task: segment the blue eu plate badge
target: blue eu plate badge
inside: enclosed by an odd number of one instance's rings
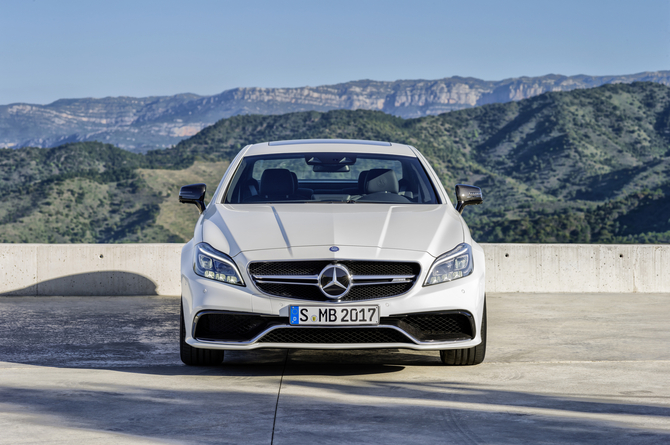
[[[299,307],[295,306],[291,306],[293,307],[290,307],[290,312],[291,324],[299,324]]]

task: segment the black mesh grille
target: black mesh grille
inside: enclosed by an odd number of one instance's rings
[[[409,291],[414,283],[399,283],[397,284],[388,284],[357,286],[353,287],[346,296],[337,301],[358,301],[395,296]],[[321,293],[321,290],[316,286],[285,284],[265,283],[257,283],[257,285],[262,291],[272,295],[314,301],[331,301]]]
[[[297,261],[275,262],[260,262],[249,264],[249,272],[253,275],[318,275],[323,269],[327,265],[335,262],[343,265],[349,269],[353,275],[418,275],[420,271],[419,263],[356,261],[351,260],[343,261],[334,261],[322,260],[320,261]]]
[[[352,287],[349,293],[343,298],[338,301],[354,301],[365,300],[388,297],[402,294],[410,290],[414,283],[408,283],[389,284],[375,285],[368,285]]]
[[[197,323],[195,337],[202,339],[242,341],[250,340],[272,325],[280,323],[286,323],[287,319],[279,317],[264,317],[256,315],[246,314],[227,314],[205,314],[200,317]]]
[[[330,264],[332,261],[299,261],[277,262],[263,262],[253,263],[249,265],[249,271],[251,275],[318,275],[326,265]]]
[[[319,327],[289,327],[287,317],[272,317],[249,314],[223,313],[211,313],[201,315],[197,323],[195,337],[204,340],[235,341],[249,341],[272,326],[280,326],[262,337],[259,342],[270,343],[411,343],[410,339],[400,332],[393,329],[381,327],[341,327],[337,328]],[[382,317],[379,324],[396,326],[420,341],[443,341],[474,338],[473,318],[468,312],[451,312],[449,313],[436,313],[414,314],[402,316]]]
[[[345,344],[368,343],[411,343],[411,341],[403,334],[393,329],[385,328],[280,328],[272,331],[260,339],[259,342],[272,343],[338,343]]]
[[[438,333],[453,332],[458,333],[465,332],[469,332],[470,328],[469,320],[463,315],[459,314],[447,314],[443,315],[435,314],[423,314],[419,315],[411,315],[404,318],[403,321],[418,328],[423,332]]]
[[[353,275],[418,275],[420,271],[420,266],[416,263],[388,262],[351,261],[338,261],[339,264],[342,264],[350,270]]]
[[[266,283],[256,283],[257,287],[264,292],[273,295],[315,301],[323,301],[327,299],[317,286],[305,285],[284,284]]]
[[[393,324],[406,331],[421,341],[432,340],[442,340],[469,339],[474,337],[472,321],[472,317],[462,313],[431,313],[429,314],[413,314],[402,317],[393,317],[382,319],[382,323],[387,324]]]
[[[250,264],[249,271],[251,275],[318,275],[325,267],[334,261],[319,261],[260,262]],[[417,263],[399,262],[349,261],[336,261],[348,268],[353,275],[412,275],[419,276],[421,267]],[[415,283],[380,284],[360,286],[353,286],[347,295],[337,301],[359,301],[390,297],[402,294],[409,291]],[[261,291],[271,295],[313,301],[330,301],[317,286],[289,284],[263,283],[255,283]]]

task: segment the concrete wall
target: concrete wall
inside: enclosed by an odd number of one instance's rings
[[[61,295],[180,295],[180,244],[81,245],[0,244],[0,295],[46,296]],[[587,245],[565,244],[482,244],[486,254],[487,292],[630,292],[670,293],[670,245]]]
[[[65,295],[180,295],[180,264],[181,244],[82,244],[60,245],[38,244],[0,244],[0,295],[46,296]]]
[[[577,244],[483,244],[486,256],[487,278],[487,292],[580,292],[659,293],[670,292],[670,245],[599,245]]]

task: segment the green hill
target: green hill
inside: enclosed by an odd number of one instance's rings
[[[0,242],[157,242],[182,241],[190,238],[197,212],[175,203],[179,185],[205,179],[212,191],[229,162],[244,145],[269,140],[312,138],[345,138],[386,140],[414,145],[427,156],[450,193],[455,183],[470,183],[484,188],[485,205],[467,208],[464,215],[477,240],[492,242],[666,242],[670,240],[670,182],[667,173],[670,168],[670,87],[652,83],[606,85],[591,89],[551,93],[516,102],[489,105],[409,120],[374,111],[303,112],[266,116],[256,115],[236,116],[222,120],[173,147],[138,155],[101,143],[76,143],[50,149],[0,149],[0,189],[5,197],[0,206]]]

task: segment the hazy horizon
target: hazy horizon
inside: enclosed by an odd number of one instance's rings
[[[319,85],[303,85],[295,87],[267,87],[261,86],[239,87],[234,87],[211,94],[201,94],[190,92],[183,92],[171,94],[160,95],[138,96],[118,95],[120,96],[104,96],[96,97],[92,96],[80,97],[63,97],[47,103],[34,103],[24,102],[0,103],[0,106],[19,104],[34,105],[41,105],[39,106],[49,105],[60,100],[71,100],[88,99],[99,100],[109,98],[120,98],[125,97],[141,99],[151,97],[168,97],[180,95],[194,95],[200,97],[206,97],[215,95],[238,88],[259,88],[263,89],[280,88],[304,88],[337,85],[335,84],[321,84]],[[521,78],[532,78],[557,75],[555,76],[575,77],[579,76],[598,77],[611,77],[641,74],[647,72],[653,73],[658,72],[666,72],[669,70],[657,70],[655,71],[647,71],[636,73],[606,74],[605,75],[579,74],[568,76],[556,73],[551,73],[541,76],[519,76],[514,78],[496,79],[476,79],[485,81],[496,82],[512,79]],[[355,79],[343,82],[338,82],[338,84],[351,82],[368,81],[390,82],[405,81],[437,81],[446,78],[474,78],[471,76],[461,76],[455,75],[436,79],[401,79],[391,80],[367,79]]]
[[[509,78],[543,76],[547,74],[605,76],[660,71],[670,69],[670,0],[653,0],[631,6],[630,2],[567,1],[559,3],[538,3],[525,0],[512,3],[436,1],[411,2],[389,1],[337,1],[324,4],[302,1],[273,2],[163,1],[92,3],[80,0],[18,2],[0,0],[0,48],[4,69],[0,71],[0,104],[22,103],[48,104],[62,98],[147,97],[191,93],[207,97],[236,87],[289,88],[337,84],[355,80],[395,81],[401,79],[435,80],[455,76],[497,81]]]

